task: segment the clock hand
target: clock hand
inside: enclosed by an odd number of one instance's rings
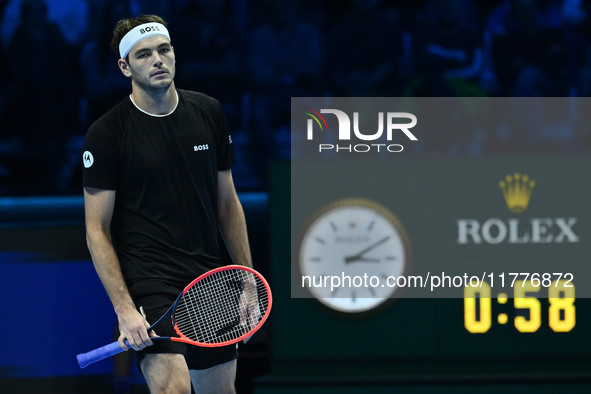
[[[378,258],[360,257],[357,258],[356,257],[354,261],[365,262],[380,262],[380,259]],[[353,261],[348,261],[351,262]]]
[[[356,261],[368,261],[368,259],[367,258],[363,259],[363,255],[390,239],[390,236],[386,236],[380,240],[368,246],[356,254],[354,255],[345,257],[345,263],[350,263]]]

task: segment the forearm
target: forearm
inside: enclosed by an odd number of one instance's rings
[[[135,306],[125,283],[121,270],[119,261],[110,240],[107,235],[99,231],[87,233],[87,241],[89,249],[95,269],[113,305],[115,312],[118,316],[132,309],[135,310]]]
[[[219,223],[221,231],[227,247],[234,263],[250,267],[253,267],[250,248],[248,239],[246,222],[241,203],[235,195],[234,197],[223,203],[218,206],[219,212]]]
[[[87,239],[88,245],[96,271],[112,303],[119,322],[119,326],[120,334],[118,340],[122,349],[126,350],[130,347],[137,351],[153,344],[149,336],[156,335],[152,332],[148,333],[149,324],[145,319],[137,310],[124,281],[120,266],[119,261],[109,238],[100,232],[97,233],[87,235]]]

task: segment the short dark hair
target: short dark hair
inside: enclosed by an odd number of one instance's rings
[[[167,27],[167,23],[160,17],[156,15],[141,15],[135,18],[123,19],[118,21],[114,29],[110,46],[111,50],[119,57],[120,56],[119,49],[119,45],[124,36],[131,30],[137,26],[145,23],[156,22],[161,24]]]

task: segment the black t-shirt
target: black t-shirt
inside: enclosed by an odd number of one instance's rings
[[[221,264],[218,240],[217,199],[217,172],[231,168],[235,161],[233,147],[219,101],[200,93],[178,90],[179,102],[174,111],[166,116],[153,116],[142,111],[127,97],[93,124],[88,131],[83,146],[83,186],[117,191],[111,227],[112,241],[118,256],[124,277],[129,285],[138,280],[162,280],[182,287],[202,273]]]

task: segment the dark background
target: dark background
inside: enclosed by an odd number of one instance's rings
[[[591,87],[591,30],[589,1],[565,0],[369,0],[330,1],[314,0],[178,0],[172,1],[18,0],[0,2],[1,63],[0,84],[0,195],[59,195],[80,193],[79,147],[89,125],[130,91],[129,83],[116,66],[117,57],[108,49],[112,28],[118,18],[141,13],[156,13],[168,20],[177,59],[177,84],[179,88],[199,90],[222,101],[240,162],[234,170],[239,190],[265,190],[268,186],[268,162],[289,156],[289,98],[293,96],[587,96]],[[578,151],[589,148],[589,136],[575,142],[570,135],[557,133],[551,140],[526,141],[521,135],[490,136],[460,144],[445,139],[421,154],[482,155],[511,150],[518,152]]]

